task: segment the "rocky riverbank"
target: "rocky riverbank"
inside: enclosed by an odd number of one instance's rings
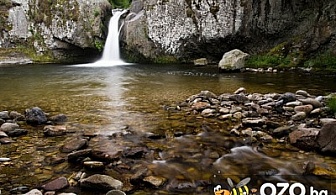
[[[303,90],[299,90],[294,93],[288,92],[283,94],[273,93],[266,94],[248,93],[243,87],[232,93],[217,95],[209,91],[203,91],[188,98],[184,101],[173,105],[167,105],[163,107],[171,123],[169,129],[164,128],[161,132],[152,132],[141,133],[133,131],[131,127],[126,126],[119,132],[108,135],[101,135],[83,130],[74,132],[67,127],[68,116],[61,114],[50,116],[38,107],[27,109],[23,114],[16,111],[0,111],[0,147],[13,144],[22,136],[31,136],[31,131],[36,129],[46,140],[59,137],[60,142],[58,151],[47,157],[41,164],[51,167],[68,167],[69,172],[64,172],[63,176],[51,176],[44,180],[33,183],[5,184],[6,188],[2,188],[2,193],[6,194],[5,190],[11,193],[42,194],[53,194],[57,193],[66,194],[107,194],[116,194],[131,193],[135,191],[152,192],[153,190],[158,192],[187,194],[189,192],[208,193],[212,185],[207,174],[211,174],[210,168],[233,148],[244,145],[261,147],[273,144],[285,145],[290,144],[298,148],[294,151],[313,151],[332,156],[336,154],[335,130],[336,118],[327,105],[327,101],[333,96],[314,96]],[[299,174],[309,174],[319,177],[329,177],[336,178],[336,172],[324,167],[319,166],[317,162],[307,161],[303,169],[299,170]],[[194,167],[182,169],[175,169],[164,167],[166,162],[175,163],[179,161],[189,164],[197,164],[208,171],[200,177]],[[21,157],[12,158],[10,153],[0,153],[0,168],[15,166]],[[277,172],[273,168],[265,171]],[[170,144],[184,144],[179,147]],[[171,172],[177,172],[174,178]],[[215,138],[220,141],[213,143]],[[100,148],[95,147],[99,142]],[[218,137],[211,137],[212,133]],[[49,149],[38,146],[44,150]],[[277,156],[263,152],[267,155]],[[30,174],[36,174],[36,170]]]

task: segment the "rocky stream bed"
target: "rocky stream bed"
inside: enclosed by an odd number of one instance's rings
[[[73,131],[67,127],[68,119],[65,113],[52,116],[37,107],[26,109],[25,113],[20,113],[16,111],[0,111],[0,145],[2,153],[0,153],[0,187],[2,194],[64,194],[206,194],[211,192],[214,184],[210,181],[216,173],[209,170],[219,165],[224,155],[236,154],[234,148],[247,146],[251,150],[268,157],[277,158],[280,154],[274,151],[286,151],[301,153],[311,152],[325,156],[333,161],[333,157],[336,153],[336,121],[335,116],[326,105],[327,100],[334,94],[326,96],[313,96],[302,90],[280,94],[276,93],[263,94],[255,93],[250,94],[243,87],[233,93],[217,95],[209,91],[203,91],[190,97],[184,101],[171,105],[164,105],[163,109],[170,123],[168,128],[162,128],[162,131],[141,133],[133,131],[127,124],[120,132],[116,132],[109,135],[101,135],[82,130]],[[20,138],[25,140],[28,136],[44,136],[44,142],[57,146],[57,150],[52,150],[44,159],[38,160],[39,164],[36,169],[31,171],[31,179],[14,181],[21,175],[11,175],[11,170],[23,161],[29,170],[29,159],[23,159],[27,151],[17,151],[5,148],[15,143]],[[318,178],[327,178],[336,179],[336,167],[330,166],[322,166],[317,162],[307,160],[302,164],[298,163],[299,170],[295,174],[314,176]],[[267,168],[257,174],[268,175],[280,174],[279,168]],[[183,166],[173,170],[164,164],[168,162],[172,164],[179,162],[184,162]],[[48,146],[40,147],[37,142],[35,150],[43,151],[50,150]],[[200,170],[196,170],[191,164],[197,164]],[[237,173],[233,169],[231,175]],[[179,143],[180,147],[172,146]],[[277,150],[270,150],[274,146]]]

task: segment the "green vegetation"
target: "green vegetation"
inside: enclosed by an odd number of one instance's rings
[[[111,4],[113,9],[118,8],[126,8],[130,7],[132,0],[109,0],[110,4]]]
[[[95,40],[94,43],[95,48],[100,52],[102,52],[104,48],[104,43],[103,42],[99,40]]]
[[[247,67],[255,68],[259,68],[276,67],[288,67],[290,63],[290,59],[288,57],[284,57],[268,54],[264,54],[266,55],[258,55],[252,56],[247,59],[246,64]]]
[[[336,114],[336,95],[332,96],[329,100],[328,98],[327,104],[327,107],[329,107],[331,112],[334,114]]]
[[[304,63],[305,67],[311,67],[317,70],[336,70],[336,55],[331,52],[332,51],[328,51],[323,53],[322,53],[313,58],[309,60],[308,60]]]

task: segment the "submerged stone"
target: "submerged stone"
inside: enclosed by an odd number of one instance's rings
[[[96,175],[89,176],[88,178],[82,179],[80,181],[80,186],[84,188],[97,189],[104,190],[102,191],[113,190],[119,190],[122,188],[123,184],[122,182],[111,177],[106,175],[94,174]]]

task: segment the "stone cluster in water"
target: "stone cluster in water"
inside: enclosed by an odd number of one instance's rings
[[[282,94],[275,93],[265,94],[254,93],[249,95],[244,88],[240,88],[233,94],[222,94],[218,96],[209,91],[204,91],[190,97],[183,103],[179,107],[186,107],[185,110],[206,118],[216,118],[219,120],[227,120],[235,122],[235,126],[231,130],[231,134],[251,138],[252,142],[260,141],[261,142],[284,142],[288,141],[293,145],[304,150],[314,150],[330,154],[336,154],[336,141],[333,139],[336,135],[336,121],[335,116],[327,106],[326,101],[331,98],[333,94],[326,96],[313,96],[303,90],[299,90],[294,93],[289,92]]]
[[[199,94],[193,95],[178,105],[164,107],[170,118],[174,118],[174,115],[193,116],[199,119],[214,121],[227,122],[228,126],[226,130],[232,135],[247,140],[244,144],[258,143],[264,144],[277,142],[281,143],[288,142],[297,147],[304,150],[313,150],[330,154],[336,154],[336,143],[333,139],[335,136],[336,120],[334,115],[326,105],[326,101],[332,96],[313,96],[302,90],[292,93],[248,94],[244,88],[240,88],[234,93],[217,95],[209,91],[203,91]],[[165,188],[171,191],[196,190],[197,187],[210,185],[203,181],[198,181],[194,183],[168,181],[172,179],[154,173],[150,168],[149,159],[161,159],[153,156],[153,148],[161,146],[154,146],[138,143],[133,147],[125,147],[120,150],[116,149],[109,152],[97,149],[90,145],[97,135],[85,132],[68,140],[58,149],[66,156],[53,159],[52,164],[57,165],[66,162],[80,169],[68,177],[60,177],[45,183],[32,190],[22,185],[11,190],[28,194],[53,194],[57,192],[72,192],[62,194],[74,194],[79,190],[98,190],[108,194],[121,194],[141,188],[158,189]],[[34,126],[43,126],[43,134],[47,137],[63,136],[69,133],[66,126],[67,116],[61,114],[50,117],[39,108],[27,109],[23,115],[15,111],[6,111],[0,112],[0,144],[9,144],[14,141],[10,138],[27,134],[28,130],[21,128],[21,124],[25,123]],[[126,127],[124,133],[112,135],[108,144],[112,144],[133,133]],[[153,141],[163,139],[169,139],[169,135],[166,131],[163,135],[155,133],[147,133],[144,137]],[[11,158],[0,158],[0,167],[10,165]],[[218,152],[213,151],[210,156],[203,159],[217,159],[221,156]],[[309,174],[314,164],[309,163],[304,171]],[[173,132],[175,137],[187,134],[187,132]],[[202,131],[213,131],[206,126],[202,126]],[[165,155],[173,155],[173,158],[182,158],[168,152]],[[218,129],[214,131],[223,131]]]

